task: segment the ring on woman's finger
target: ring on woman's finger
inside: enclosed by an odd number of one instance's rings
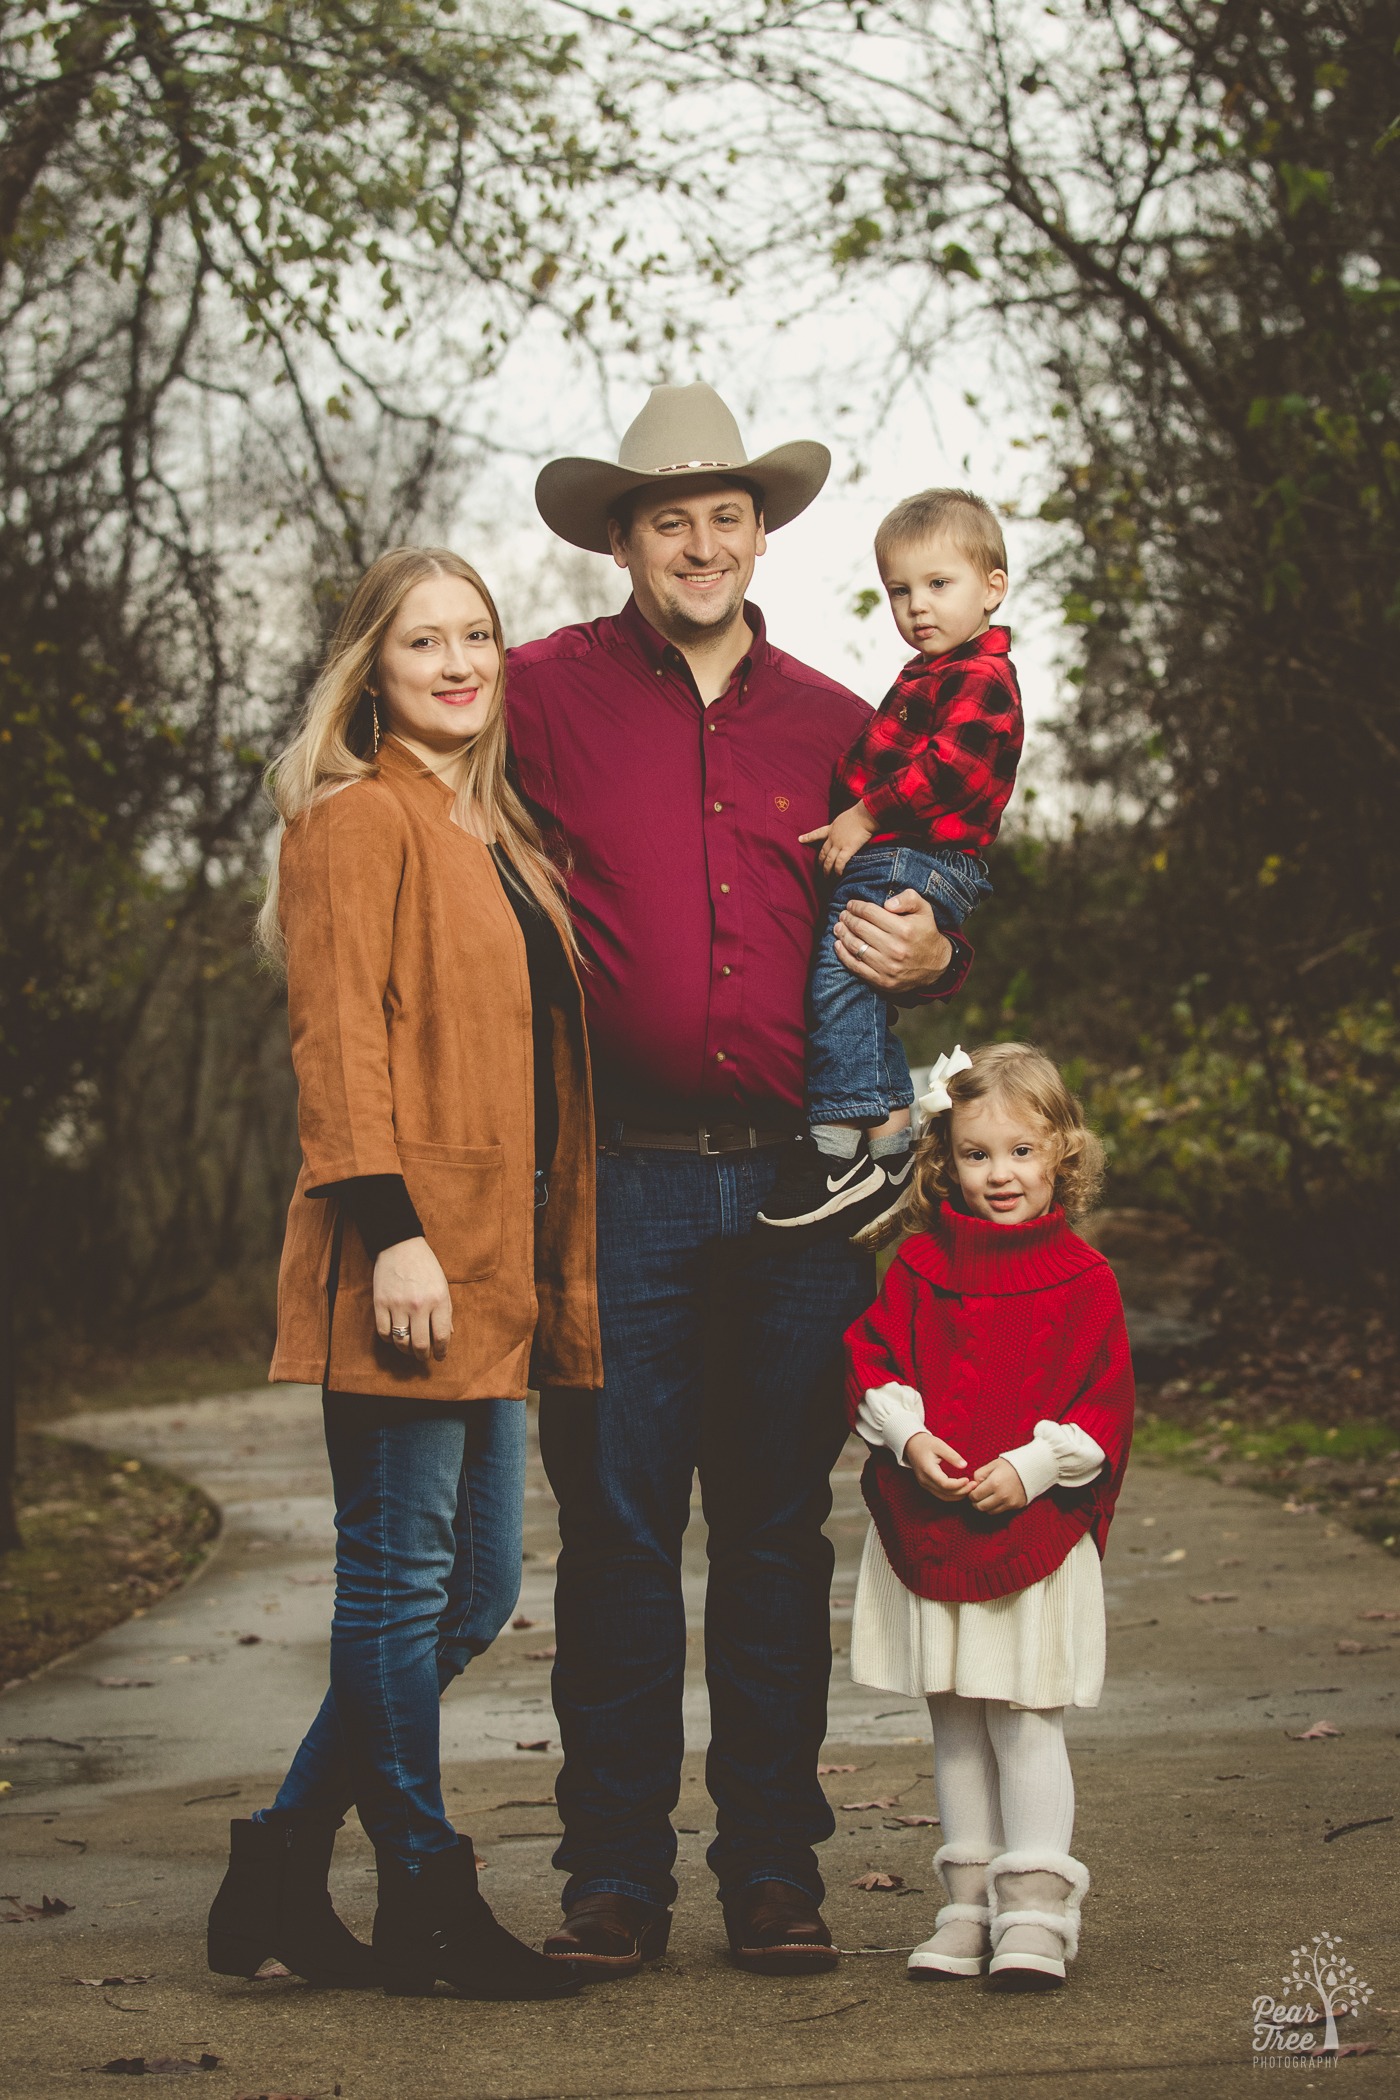
[[[404,1341],[409,1339],[411,1330],[408,1326],[391,1327],[390,1332],[391,1338],[397,1341]]]
[[[857,951],[858,957],[863,957],[870,945],[867,941],[860,941]]]

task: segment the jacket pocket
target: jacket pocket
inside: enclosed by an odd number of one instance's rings
[[[497,1145],[477,1147],[402,1141],[397,1146],[410,1196],[423,1224],[425,1238],[438,1259],[450,1285],[484,1281],[495,1274],[501,1259],[503,1232],[504,1169],[501,1148]]]

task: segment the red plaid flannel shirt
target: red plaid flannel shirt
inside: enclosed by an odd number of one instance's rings
[[[935,659],[918,658],[903,669],[891,690],[838,765],[837,778],[878,817],[902,834],[912,830],[932,842],[976,852],[994,840],[1013,787],[1024,736],[1019,684],[1009,656],[1009,629],[993,627]]]

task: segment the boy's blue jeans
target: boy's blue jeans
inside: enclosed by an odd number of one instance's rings
[[[844,1123],[871,1126],[883,1121],[893,1110],[910,1106],[914,1097],[907,1060],[893,1028],[894,1009],[877,990],[847,970],[836,951],[834,934],[841,911],[855,899],[883,905],[890,896],[911,888],[930,899],[937,925],[944,931],[956,929],[992,888],[982,861],[955,849],[929,849],[893,842],[867,844],[852,857],[833,888],[809,986],[808,1123]]]
[[[340,1821],[353,1804],[371,1841],[412,1866],[458,1842],[442,1805],[438,1705],[441,1692],[493,1640],[512,1613],[520,1591],[527,1420],[524,1402],[504,1400],[430,1404],[327,1392],[322,1403],[336,1504],[337,1556],[329,1690],[267,1817],[293,1816]]]
[[[793,1252],[751,1229],[776,1180],[780,1147],[714,1157],[633,1148],[600,1152],[597,1196],[598,1276],[605,1382],[601,1393],[543,1393],[540,1414],[541,1453],[561,1510],[553,1694],[565,1761],[555,1789],[565,1834],[553,1862],[570,1874],[563,1903],[606,1890],[664,1906],[675,1899],[673,1813],[681,1784],[686,1634],[681,1555],[697,1468],[709,1538],[704,1642],[711,1724],[706,1776],[718,1830],[707,1856],[723,1897],[767,1878],[822,1896],[814,1848],[835,1826],[816,1768],[825,1731],[832,1548],[821,1530],[831,1506],[830,1471],[844,1444],[842,1333],[874,1297],[874,1260],[841,1241]]]

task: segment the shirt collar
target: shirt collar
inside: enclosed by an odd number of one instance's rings
[[[690,675],[681,652],[661,635],[640,612],[635,596],[631,596],[616,621],[616,628],[621,638],[644,662],[649,670],[676,669],[686,676]],[[752,643],[745,657],[736,668],[739,672],[765,663],[772,651],[766,635],[766,624],[759,608],[746,599],[743,610],[745,619],[752,632]]]
[[[901,1245],[898,1256],[918,1273],[944,1289],[967,1295],[1015,1294],[1047,1288],[1103,1264],[1105,1259],[1069,1228],[1062,1209],[1056,1206],[1043,1216],[1019,1225],[1005,1225],[985,1220],[945,1200],[928,1233],[913,1235]]]
[[[1009,627],[991,626],[981,634],[933,658],[918,656],[907,663],[901,676],[910,677],[923,673],[937,675],[949,666],[984,656],[1009,655],[1011,637]]]

